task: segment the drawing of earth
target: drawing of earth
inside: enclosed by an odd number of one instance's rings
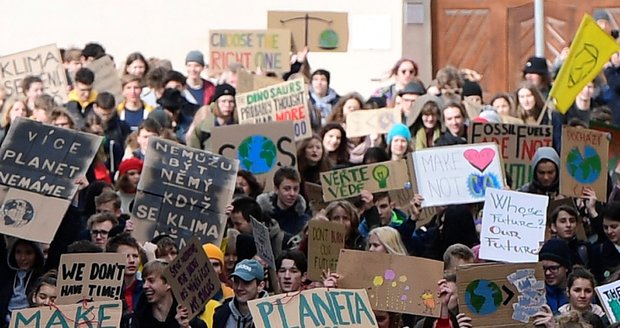
[[[276,162],[277,154],[276,146],[270,139],[260,135],[253,135],[246,138],[242,141],[237,149],[237,158],[239,159],[241,168],[255,174],[262,174],[270,171]]]
[[[488,315],[497,311],[502,301],[502,292],[497,284],[488,280],[481,279],[479,280],[474,280],[467,286],[465,294],[465,301],[470,311],[476,314],[483,315]]]
[[[602,166],[601,160],[598,154],[594,148],[588,145],[585,145],[583,155],[576,146],[571,149],[567,157],[566,164],[569,174],[578,182],[584,184],[590,184],[597,180],[600,175]]]

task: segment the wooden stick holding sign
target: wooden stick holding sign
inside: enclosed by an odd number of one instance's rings
[[[45,306],[12,311],[10,327],[16,328],[45,327],[120,327],[122,312],[122,305],[121,301],[109,301],[105,302],[94,302],[65,305],[59,305]]]
[[[406,160],[402,159],[397,161],[390,161],[366,165],[362,165],[343,169],[325,172],[321,173],[321,183],[323,191],[323,197],[326,202],[334,200],[352,197],[360,194],[362,190],[367,190],[371,192],[377,192],[401,189],[410,181]]]
[[[402,119],[401,110],[397,108],[379,108],[381,109],[364,110],[360,110],[349,113],[346,117],[346,134],[348,138],[367,136],[372,133],[377,134],[384,134],[388,133],[392,126],[397,123],[401,123]]]

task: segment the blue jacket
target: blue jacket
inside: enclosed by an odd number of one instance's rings
[[[554,315],[559,314],[558,309],[563,305],[569,302],[568,298],[566,294],[566,289],[545,284],[546,294],[546,302],[552,310]]]

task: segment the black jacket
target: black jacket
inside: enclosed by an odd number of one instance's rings
[[[173,302],[165,322],[161,322],[154,318],[152,312],[151,305],[147,302],[145,294],[143,293],[140,298],[136,307],[135,311],[131,314],[124,315],[121,321],[121,328],[175,328],[180,327],[176,319],[175,320],[177,303],[173,297]],[[190,321],[190,326],[193,328],[207,328],[206,324],[196,316],[195,318]]]

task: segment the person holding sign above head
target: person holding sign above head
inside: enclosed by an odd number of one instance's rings
[[[572,267],[570,260],[570,249],[565,241],[558,239],[549,239],[542,247],[539,252],[539,260],[542,264],[545,279],[546,299],[547,304],[551,309],[554,314],[558,314],[558,309],[563,305],[568,303],[568,299],[566,295],[567,276]]]
[[[443,146],[463,144],[467,144],[466,137],[467,133],[465,123],[466,112],[465,109],[461,103],[453,102],[448,102],[442,110],[442,113],[446,130],[440,138],[436,141],[435,146]]]
[[[68,101],[66,105],[67,110],[78,120],[78,126],[83,127],[85,117],[91,113],[98,94],[93,89],[93,85],[95,78],[93,71],[87,68],[81,68],[76,72],[74,80],[74,88],[68,95]]]
[[[546,195],[555,198],[559,193],[559,184],[560,174],[559,170],[560,166],[560,157],[554,148],[550,147],[539,147],[532,158],[532,164],[533,170],[532,181],[520,187],[517,191],[535,194]]]
[[[202,78],[201,75],[205,68],[204,54],[198,50],[194,50],[187,53],[185,61],[187,73],[187,81],[186,79],[187,88],[193,99],[187,99],[191,102],[200,106],[204,105],[208,105],[214,101],[213,96],[215,92],[215,88],[214,84]]]
[[[575,310],[581,313],[591,312],[599,316],[605,321],[609,323],[604,311],[599,305],[593,303],[594,294],[596,285],[594,277],[588,270],[577,265],[569,275],[567,282],[567,293],[569,298],[569,302],[558,309],[559,313],[563,314],[573,310]]]
[[[141,100],[140,96],[142,89],[141,78],[134,75],[125,75],[121,78],[122,92],[124,99],[122,102],[117,105],[117,112],[121,121],[125,121],[132,131],[137,130],[142,121],[146,119],[153,108]]]
[[[193,121],[187,131],[186,140],[188,146],[205,150],[211,151],[211,141],[210,139],[213,127],[232,125],[237,124],[235,109],[236,107],[235,98],[236,92],[235,88],[228,84],[223,84],[217,86],[212,97],[212,101],[210,105],[201,107],[195,115]]]
[[[411,134],[407,126],[401,123],[395,123],[387,134],[387,152],[391,160],[396,161],[407,157],[407,155],[411,150],[410,144],[411,142]]]

